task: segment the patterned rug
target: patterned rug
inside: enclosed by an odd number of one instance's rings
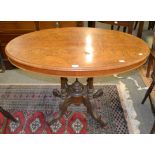
[[[61,99],[57,98],[58,97],[53,96],[52,91],[55,88],[60,88],[60,86],[48,85],[0,85],[0,106],[11,113],[18,121],[18,123],[13,122],[5,118],[0,113],[0,133],[12,134],[23,133],[28,134],[37,133],[35,134],[49,133],[47,134],[56,133],[61,134],[66,133],[70,134],[79,133],[83,134],[85,133],[90,134],[98,133],[121,134],[134,133],[130,129],[132,128],[130,123],[128,117],[127,111],[122,104],[123,100],[120,96],[121,96],[119,88],[117,85],[111,85],[95,86],[95,89],[102,88],[103,92],[103,96],[93,100],[92,104],[96,106],[97,113],[103,117],[106,121],[108,123],[105,127],[101,127],[97,122],[92,119],[90,115],[86,113],[86,109],[83,105],[79,106],[71,105],[68,110],[59,121],[55,122],[53,125],[49,125],[48,120],[56,116],[58,112],[59,108],[59,104],[61,103]]]

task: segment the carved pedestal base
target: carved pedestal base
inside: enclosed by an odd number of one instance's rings
[[[93,78],[88,78],[87,81],[87,85],[82,85],[76,78],[76,80],[72,85],[68,85],[68,81],[67,78],[62,77],[61,80],[61,92],[60,92],[56,89],[53,90],[53,92],[54,96],[59,97],[63,100],[63,104],[60,105],[59,109],[59,113],[56,118],[51,121],[50,120],[50,124],[54,123],[56,121],[61,118],[63,114],[67,111],[67,107],[71,104],[79,105],[83,103],[86,106],[87,110],[87,111],[92,117],[94,119],[99,123],[100,123],[101,126],[105,126],[106,124],[106,122],[100,118],[102,117],[97,115],[92,107],[90,100],[94,98],[96,98],[102,95],[103,95],[103,93],[102,89],[99,89],[96,93],[92,93],[94,92],[93,82]]]

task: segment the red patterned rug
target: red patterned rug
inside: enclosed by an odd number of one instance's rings
[[[77,106],[71,105],[68,110],[59,121],[55,122],[53,125],[49,125],[48,122],[49,118],[53,118],[57,113],[59,109],[59,105],[62,101],[58,98],[52,95],[52,90],[55,88],[59,88],[59,86],[48,85],[0,85],[0,106],[11,113],[18,121],[17,123],[11,121],[7,119],[0,113],[0,133],[13,134],[21,133],[30,134],[34,133],[39,134],[46,133],[50,134],[55,133],[61,134],[66,133],[70,134],[79,133],[83,134],[86,133],[106,133],[115,134],[120,133],[124,134],[129,133],[129,127],[126,118],[126,114],[122,107],[120,96],[117,85],[111,85],[97,86],[94,88],[102,88],[104,93],[103,96],[93,100],[92,103],[97,106],[97,111],[101,116],[105,118],[107,122],[107,126],[102,128],[97,122],[92,119],[90,115],[86,113],[86,109],[83,105]]]

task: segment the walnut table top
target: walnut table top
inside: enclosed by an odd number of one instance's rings
[[[20,68],[31,71],[64,77],[72,76],[75,77],[92,77],[105,75],[109,75],[123,72],[131,70],[137,68],[146,62],[148,56],[150,51],[146,43],[142,40],[132,35],[118,31],[110,30],[96,29],[98,28],[71,27],[73,28],[56,28],[43,30],[30,33],[20,36],[14,39],[8,43],[5,50],[8,57],[11,63]]]

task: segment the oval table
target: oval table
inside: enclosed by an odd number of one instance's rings
[[[93,118],[103,126],[107,124],[104,119],[97,115],[93,109],[90,101],[92,98],[96,98],[103,94],[101,89],[94,93],[93,81],[93,77],[109,75],[129,71],[137,68],[145,63],[150,52],[148,47],[145,42],[138,38],[132,35],[125,33],[117,31],[111,30],[106,30],[94,28],[83,28],[85,27],[77,28],[56,28],[43,30],[30,33],[20,36],[14,39],[7,44],[6,49],[6,53],[11,63],[20,68],[25,70],[57,76],[61,77],[61,92],[54,88],[53,94],[56,96],[61,98],[63,102],[60,106],[59,114],[54,120],[50,121],[52,123],[61,117],[65,112],[70,104],[74,104],[79,105],[82,103],[87,107],[87,112],[90,113]],[[81,84],[78,80],[79,77],[88,77],[87,81],[87,85]],[[67,82],[67,77],[76,77],[76,81],[70,85]]]

